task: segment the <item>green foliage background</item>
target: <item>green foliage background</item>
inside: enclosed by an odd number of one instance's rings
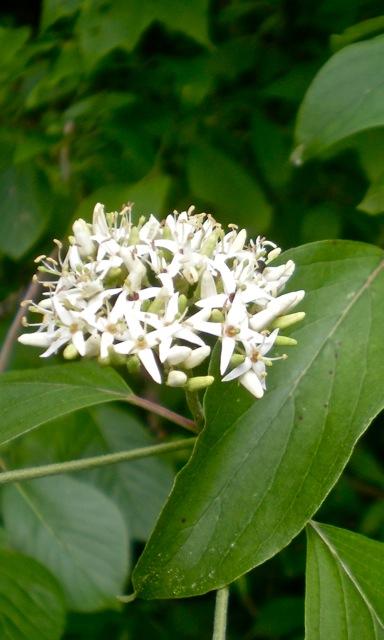
[[[189,0],[47,0],[3,5],[0,14],[0,205],[0,339],[5,335],[17,307],[17,303],[34,270],[33,256],[51,251],[51,239],[67,234],[74,217],[90,217],[94,203],[101,200],[111,210],[133,200],[137,213],[159,212],[195,206],[213,213],[220,220],[246,226],[252,234],[266,234],[285,249],[324,238],[344,238],[384,245],[384,97],[369,82],[373,77],[383,84],[383,4],[375,0],[326,0],[316,3],[294,0]],[[237,582],[233,590],[229,638],[298,640],[303,637],[303,577],[306,541],[300,535],[287,550]],[[95,613],[71,613],[67,621],[65,640],[153,638],[210,638],[213,601],[211,595],[199,599],[162,602],[139,602],[122,610],[114,607]],[[321,508],[318,519],[384,540],[384,470],[379,460],[384,438],[378,426],[369,432],[358,446],[343,477]],[[60,429],[40,430],[42,435],[26,437],[11,453],[14,466],[71,458],[91,451],[112,450],[115,445],[104,441],[102,425],[112,418],[103,412],[71,418],[65,439]],[[170,484],[169,468],[136,468],[137,479],[125,482],[138,485],[142,476],[153,478],[147,493],[153,496],[150,518],[134,526],[132,554],[137,557]],[[369,46],[376,36],[377,70],[369,63],[363,75],[369,85],[359,84],[355,60],[344,47],[365,39]],[[339,50],[340,75],[328,86],[318,85],[302,100],[317,71]],[[15,369],[39,365],[35,352],[16,347],[12,364]],[[355,130],[341,127],[357,118],[355,106],[366,90],[373,91],[372,103],[363,103]],[[96,484],[108,494],[114,484],[110,476],[97,477]],[[137,503],[149,498],[139,494],[130,506],[132,519],[136,519]],[[348,81],[340,90],[340,79],[349,71]],[[137,443],[146,437],[138,430]]]

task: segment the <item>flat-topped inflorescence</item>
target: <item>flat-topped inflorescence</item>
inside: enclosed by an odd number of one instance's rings
[[[41,315],[41,320],[34,324],[23,322],[37,330],[19,336],[19,342],[44,348],[43,358],[62,351],[66,360],[80,357],[97,358],[103,363],[126,364],[131,371],[141,363],[155,382],[184,387],[191,386],[191,372],[209,357],[213,340],[221,340],[220,371],[223,381],[238,379],[255,397],[262,397],[265,389],[266,368],[274,359],[268,355],[275,344],[295,344],[294,340],[278,335],[279,330],[303,318],[303,313],[289,314],[305,295],[303,291],[280,294],[296,267],[291,260],[278,266],[271,264],[281,251],[275,244],[261,237],[246,244],[246,231],[231,224],[227,232],[210,214],[195,214],[193,207],[180,213],[175,212],[160,222],[153,215],[134,224],[131,217],[131,207],[127,206],[121,212],[105,213],[103,205],[96,204],[91,224],[81,219],[75,221],[66,254],[58,240],[58,258],[38,257],[39,271],[48,275],[42,301],[30,302],[29,311]],[[211,376],[198,378],[209,384],[214,380]]]

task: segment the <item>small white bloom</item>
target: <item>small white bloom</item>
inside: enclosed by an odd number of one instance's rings
[[[271,349],[277,337],[278,330],[276,330],[265,338],[261,344],[252,341],[244,343],[246,354],[244,362],[234,369],[222,379],[224,382],[233,380],[239,378],[240,383],[248,389],[255,397],[259,398],[263,396],[265,388],[266,366],[266,362],[272,362],[264,357]]]

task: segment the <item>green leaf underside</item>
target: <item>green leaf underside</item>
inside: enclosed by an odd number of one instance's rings
[[[106,492],[105,493],[116,501],[125,517],[132,537],[141,540],[147,539],[172,486],[173,474],[169,465],[162,459],[150,458],[117,465],[96,469],[89,474],[90,479]],[[146,429],[132,416],[121,410],[113,407],[101,407],[91,411],[98,431],[95,442],[97,452],[109,453],[124,450],[128,450],[155,444]],[[92,448],[89,454],[93,454]]]
[[[114,605],[116,595],[121,593],[128,569],[128,535],[121,513],[112,501],[94,487],[68,476],[58,476],[5,487],[3,494],[3,512],[6,529],[12,537],[12,543],[16,548],[44,564],[62,584],[69,608],[81,611],[89,611]]]
[[[190,460],[177,479],[175,487],[134,574],[135,589],[144,598],[181,597],[203,593],[226,584],[277,553],[300,531],[322,502],[338,478],[351,454],[354,444],[383,406],[381,384],[384,365],[384,347],[382,337],[382,319],[384,311],[383,252],[375,247],[353,242],[329,241],[311,244],[286,253],[282,259],[292,258],[298,266],[291,284],[292,289],[304,288],[307,293],[301,308],[308,313],[305,322],[293,334],[300,344],[291,351],[287,362],[275,363],[267,377],[268,391],[262,400],[254,402],[251,396],[236,383],[215,383],[206,394],[207,427],[201,435]]]
[[[296,143],[298,147],[294,153],[298,160],[305,160],[318,154],[355,133],[371,128],[384,126],[384,113],[383,109],[384,89],[383,75],[384,35],[365,42],[360,42],[346,47],[334,55],[321,69],[310,86],[299,111],[296,128]]]
[[[4,374],[0,378],[0,445],[35,428],[44,423],[82,408],[110,401],[127,398],[131,391],[120,376],[114,370],[89,362],[82,362],[42,368],[36,370],[16,371]]]
[[[384,636],[384,544],[346,530],[313,522],[307,528],[307,540],[308,544],[306,578],[306,640],[382,640]]]
[[[34,560],[15,552],[0,550],[0,636],[2,640],[59,640],[62,636],[65,615],[64,600],[60,587],[51,574],[42,566]]]

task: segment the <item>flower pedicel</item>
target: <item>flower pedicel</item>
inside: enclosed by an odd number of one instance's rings
[[[295,266],[291,260],[277,267],[271,264],[281,251],[275,244],[260,237],[246,245],[246,231],[232,224],[226,233],[210,214],[195,214],[193,207],[180,213],[175,212],[160,223],[153,215],[134,224],[131,218],[131,207],[127,206],[121,212],[105,213],[102,204],[96,204],[91,225],[80,219],[74,222],[67,253],[63,258],[60,241],[58,260],[41,255],[37,260],[40,272],[49,274],[50,279],[42,283],[46,290],[40,302],[28,302],[30,311],[41,316],[40,322],[25,325],[37,328],[34,332],[20,335],[19,342],[44,348],[43,358],[63,350],[64,359],[79,357],[97,358],[103,363],[126,363],[131,370],[141,363],[155,382],[195,389],[213,382],[213,376],[193,377],[192,370],[208,359],[213,339],[221,340],[220,371],[223,382],[236,379],[257,398],[262,397],[265,389],[266,367],[276,360],[268,355],[276,344],[295,344],[294,340],[279,335],[279,330],[302,319],[304,313],[290,313],[303,298],[304,290],[280,295]]]

